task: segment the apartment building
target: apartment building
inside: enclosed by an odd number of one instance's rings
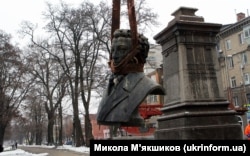
[[[150,44],[150,47],[147,59],[145,64],[144,65],[144,70],[145,74],[147,74],[155,71],[155,69],[160,68],[161,68],[161,66],[163,62],[161,45],[155,44]]]
[[[144,73],[149,77],[155,81],[160,84],[162,84],[163,77],[162,76],[163,69],[162,68],[163,58],[161,53],[162,49],[161,50],[161,45],[153,44],[152,45],[151,43],[150,48],[146,62],[144,66]],[[163,96],[157,95],[148,95],[147,100],[146,98],[146,103],[155,104],[163,103]]]
[[[225,94],[231,105],[229,106],[239,112],[239,117],[242,123],[243,128],[247,124],[247,120],[250,120],[250,112],[249,108],[250,100],[250,53],[249,44],[246,39],[250,37],[250,26],[249,28],[250,20],[250,16],[246,17],[246,16],[243,12],[236,14],[236,22],[231,24],[223,25],[220,31],[221,32],[216,35],[218,43],[217,47],[218,53],[218,58],[220,65],[223,87]]]

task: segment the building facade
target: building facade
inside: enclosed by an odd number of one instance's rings
[[[150,48],[146,62],[144,66],[144,70],[145,74],[156,82],[162,85],[163,84],[162,79],[163,81],[163,71],[162,67],[163,59],[161,51],[162,51],[161,46],[157,44],[152,44],[151,43]],[[161,95],[148,95],[146,99],[145,100],[146,103],[153,104],[163,104],[163,96]]]
[[[250,101],[250,58],[249,43],[246,42],[246,38],[250,37],[250,30],[245,29],[250,23],[250,17],[246,17],[244,13],[238,13],[236,17],[237,21],[233,24],[223,25],[220,31],[216,36],[218,43],[217,48],[218,54],[218,58],[220,65],[223,87],[225,95],[230,103],[230,107],[236,110],[239,114],[239,122],[241,122],[243,128],[247,124],[247,120],[250,120],[250,116],[248,108]]]

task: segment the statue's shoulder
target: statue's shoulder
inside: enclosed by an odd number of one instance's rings
[[[141,72],[139,73],[130,73],[125,76],[123,80],[123,89],[124,89],[129,92],[130,92],[138,85],[140,85],[141,81],[145,76],[145,74]]]
[[[164,95],[165,93],[165,91],[163,87],[158,83],[153,80],[147,76],[142,72],[138,73],[131,73],[126,76],[124,80],[123,87],[125,89],[130,92],[135,92],[143,90],[149,93],[149,92],[153,94],[157,94]],[[137,95],[136,93],[135,95]]]

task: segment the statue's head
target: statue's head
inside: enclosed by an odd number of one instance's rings
[[[131,52],[133,47],[132,48],[132,44],[131,31],[127,29],[118,29],[114,32],[113,37],[111,49],[111,60],[113,61],[113,65],[116,66],[127,56],[127,54]],[[148,55],[149,47],[148,39],[144,36],[141,34],[139,34],[138,39],[137,52],[135,56],[130,60],[129,59],[129,63],[140,64],[144,64]]]

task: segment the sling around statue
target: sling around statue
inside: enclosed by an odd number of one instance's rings
[[[164,90],[161,85],[149,78],[144,74],[143,69],[146,59],[148,55],[149,47],[148,39],[140,33],[138,36],[138,43],[135,49],[133,49],[131,35],[131,31],[126,29],[117,29],[113,35],[111,54],[110,60],[109,64],[112,72],[107,89],[104,94],[100,103],[97,114],[97,121],[99,124],[108,125],[131,126],[142,126],[144,122],[143,118],[139,115],[138,107],[149,94],[164,95]]]

